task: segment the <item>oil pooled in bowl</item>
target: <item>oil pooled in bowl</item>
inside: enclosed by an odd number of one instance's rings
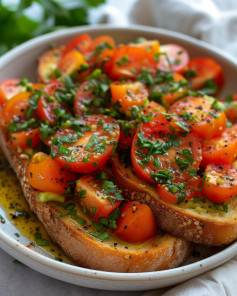
[[[66,256],[61,249],[54,244],[50,239],[46,231],[43,226],[30,209],[28,204],[25,199],[21,189],[21,187],[14,172],[10,167],[1,150],[0,151],[0,206],[4,211],[6,216],[6,220],[2,217],[0,217],[2,223],[11,223],[19,230],[15,234],[16,240],[21,236],[28,238],[31,242],[26,246],[30,248],[36,246],[44,249],[48,253],[56,260],[57,260],[73,264]]]

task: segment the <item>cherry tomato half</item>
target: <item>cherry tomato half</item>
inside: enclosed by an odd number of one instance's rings
[[[159,56],[158,67],[160,70],[177,72],[182,74],[187,66],[189,62],[189,55],[187,51],[182,47],[178,45],[174,44],[168,44],[160,46],[160,52],[165,54]]]
[[[219,137],[215,137],[211,139],[205,140],[202,141],[202,154],[203,158],[201,164],[204,168],[205,167],[209,164],[232,164],[237,155],[237,125],[235,125],[230,128],[225,130]]]
[[[206,197],[214,202],[221,203],[227,202],[231,199],[236,196],[237,192],[237,169],[229,165],[218,165],[212,164],[208,165],[205,171],[206,179],[204,184],[203,193]]]
[[[25,89],[22,86],[18,85],[20,81],[19,79],[8,79],[3,81],[0,84],[0,105],[3,106],[3,105],[6,101],[10,99],[14,96],[18,94],[21,91]]]
[[[213,106],[213,101],[203,97],[186,97],[173,104],[169,110],[169,112],[179,115],[181,119],[173,118],[176,123],[180,121],[182,122],[184,121],[188,123],[189,128],[195,132],[200,138],[205,139],[209,139],[221,135],[226,128],[226,117],[224,112],[218,109]]]
[[[40,135],[39,128],[35,128],[37,129],[33,129],[24,131],[19,131],[11,134],[12,145],[15,150],[17,150],[19,146],[22,149],[33,148],[37,146],[41,141]]]
[[[75,172],[82,173],[89,173],[98,169],[104,165],[109,158],[113,150],[116,146],[119,138],[119,126],[116,120],[108,116],[98,115],[91,115],[77,121],[74,124],[81,126],[81,131],[76,131],[70,127],[74,123],[67,122],[67,127],[59,130],[51,137],[57,140],[48,141],[48,145],[51,142],[51,148],[56,161],[61,165]],[[79,126],[75,129],[78,130]]]
[[[197,136],[193,133],[189,133],[186,135],[180,135],[171,133],[170,126],[165,116],[161,114],[156,114],[151,122],[144,123],[138,131],[134,138],[131,153],[131,158],[134,171],[138,177],[149,182],[157,182],[154,174],[156,174],[162,171],[166,171],[167,173],[174,182],[182,182],[188,178],[189,174],[188,170],[198,169],[202,158],[201,155],[201,145]]]
[[[59,165],[57,161],[54,160],[49,156],[41,152],[39,152],[33,156],[28,168],[27,174],[30,185],[34,188],[43,192],[50,192],[58,194],[62,194],[65,193],[67,188],[69,187],[68,182],[77,180],[73,173],[66,170]]]
[[[94,220],[98,221],[100,217],[106,217],[120,205],[121,200],[116,200],[113,202],[109,201],[108,196],[114,196],[114,193],[107,194],[103,192],[107,191],[103,187],[103,181],[97,181],[94,177],[89,175],[85,175],[78,180],[76,185],[77,199],[78,203],[83,207],[85,207]],[[85,193],[84,195],[80,194],[83,192]]]
[[[144,204],[137,202],[132,201],[126,203],[121,207],[120,212],[120,217],[117,223],[117,229],[114,230],[114,234],[123,240],[128,242],[135,243],[143,242],[149,240],[157,234],[157,230],[156,221],[150,207]]]

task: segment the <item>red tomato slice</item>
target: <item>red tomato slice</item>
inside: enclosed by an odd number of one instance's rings
[[[119,138],[119,126],[116,120],[108,116],[97,115],[91,115],[77,121],[73,124],[81,125],[82,132],[77,132],[70,128],[70,122],[66,124],[69,126],[59,130],[55,133],[53,137],[57,137],[55,143],[53,139],[51,147],[52,152],[57,162],[63,166],[77,173],[89,173],[98,169],[104,165],[109,158],[112,152],[114,147],[117,143]]]
[[[67,188],[69,187],[68,182],[76,180],[76,176],[73,173],[68,171],[63,168],[54,160],[49,156],[41,152],[35,154],[32,159],[28,167],[27,175],[30,185],[34,188],[43,192],[50,192],[58,194],[62,194],[65,193]]]
[[[25,113],[28,106],[31,93],[29,92],[21,92],[10,99],[12,100],[7,101],[2,111],[2,124],[6,126],[10,124],[13,119],[16,122],[22,122],[20,121],[26,120]]]
[[[209,58],[195,58],[191,60],[190,61],[188,65],[188,70],[192,70],[193,72],[197,74],[190,80],[190,88],[196,90],[201,89],[204,85],[207,80],[214,80],[216,83],[219,90],[222,87],[224,82],[222,67],[213,60]]]
[[[237,169],[229,165],[217,165],[212,164],[208,165],[205,171],[206,179],[204,184],[203,193],[206,197],[214,202],[221,203],[227,202],[231,199],[236,196],[237,192]]]
[[[120,217],[117,223],[117,229],[114,230],[114,234],[121,239],[127,242],[136,243],[140,243],[148,240],[152,238],[157,234],[157,230],[156,221],[154,216],[149,206],[142,204],[138,202],[131,201],[126,203],[121,207],[120,212]]]
[[[51,102],[47,102],[47,96],[43,94],[40,99],[38,103],[37,110],[37,114],[40,120],[48,120],[50,124],[54,124],[56,120],[56,116],[53,110],[56,108],[63,108],[63,105],[58,102],[55,98],[55,91],[65,88],[63,84],[60,80],[53,80],[44,87],[43,91],[53,98],[55,100]]]
[[[157,67],[152,54],[145,49],[134,46],[123,45],[125,46],[120,46],[115,49],[114,54],[112,61],[112,66],[111,71],[109,75],[112,79],[117,80],[121,78],[134,78],[143,71],[141,69],[150,69],[151,73],[155,73]]]
[[[173,183],[172,185],[158,184],[157,189],[158,194],[159,194],[162,199],[168,202],[174,203],[178,203],[179,199],[179,194],[182,193],[182,188],[184,189],[185,195],[184,200],[181,195],[181,201],[186,200],[192,199],[195,197],[202,195],[202,192],[197,191],[194,189],[201,189],[202,185],[202,180],[199,176],[195,176],[188,179],[187,182],[181,183]]]
[[[30,130],[17,132],[11,134],[12,145],[15,150],[18,150],[19,146],[22,149],[33,148],[37,146],[41,141],[40,135],[39,128],[38,128]]]
[[[91,37],[87,34],[83,34],[81,35],[80,35],[71,40],[66,46],[62,54],[62,58],[63,57],[69,52],[73,50],[77,50],[81,53],[84,54],[86,51],[89,45],[92,41]]]
[[[137,129],[137,123],[134,121],[126,121],[120,125],[120,133],[119,144],[121,148],[126,149],[130,148],[132,145],[133,139],[136,133]]]
[[[213,102],[203,97],[186,97],[173,104],[169,110],[169,113],[173,113],[179,115],[180,115],[180,119],[174,118],[173,121],[178,122],[187,122],[189,128],[195,132],[200,138],[205,139],[209,139],[221,135],[226,128],[226,117],[224,112],[217,110],[213,107]],[[175,123],[173,127],[177,128],[177,124]]]
[[[146,87],[143,83],[136,81],[138,82],[130,82],[124,83],[116,81],[112,83],[111,83],[110,87],[112,96],[112,101],[114,104],[119,103],[120,106],[123,111],[127,111],[133,107],[134,106],[142,107],[145,103],[148,98],[149,93]]]
[[[159,114],[150,122],[144,123],[138,131],[134,138],[131,153],[131,158],[134,171],[138,177],[149,182],[157,182],[154,178],[154,174],[164,171],[172,175],[172,180],[175,182],[182,182],[189,178],[189,170],[198,170],[202,158],[201,145],[196,135],[191,133],[183,136],[179,136],[171,133],[169,123],[164,115]]]
[[[96,66],[98,59],[99,61],[104,50],[111,49],[112,49],[115,47],[115,43],[113,38],[105,35],[106,36],[102,36],[98,37],[91,42],[87,48],[86,52],[85,53],[85,59],[88,60],[88,63],[93,66]]]
[[[99,113],[99,112],[98,108],[94,107],[92,103],[96,98],[95,94],[94,93],[94,87],[91,87],[91,83],[88,81],[86,81],[81,84],[76,93],[73,109],[75,114],[80,115],[80,116],[89,111],[90,112],[94,114],[95,113]]]
[[[166,113],[166,109],[161,105],[153,101],[150,101],[145,108],[143,112],[145,115],[149,115],[152,112],[154,114],[158,112],[158,113],[162,112]]]
[[[232,95],[228,95],[225,99],[222,99],[219,101],[223,102],[226,108],[225,112],[227,119],[234,123],[236,123],[237,121],[237,94],[230,94]]]
[[[103,187],[103,181],[97,181],[94,177],[89,175],[82,176],[77,182],[76,188],[77,196],[77,200],[81,207],[86,207],[88,212],[93,218],[93,220],[99,221],[99,217],[106,217],[120,205],[121,200],[116,200],[113,204],[108,200],[108,196],[114,196],[114,193],[107,194],[103,192],[107,191]]]
[[[97,68],[101,68],[105,73],[110,73],[112,66],[112,61],[114,54],[114,49],[104,49],[100,55],[99,55],[98,59]]]
[[[14,96],[18,94],[21,91],[25,89],[22,86],[18,85],[16,85],[20,83],[20,80],[18,79],[9,79],[2,81],[0,84],[0,105],[3,106],[3,105],[6,101],[10,99]]]
[[[183,73],[189,62],[189,55],[187,51],[182,47],[178,45],[174,44],[168,44],[160,46],[160,51],[161,53],[165,53],[165,55],[161,55],[159,56],[158,65],[158,69],[162,70],[163,71],[170,71],[177,72],[181,74]]]
[[[229,129],[226,129],[221,135],[221,136],[206,140],[205,139],[202,143],[202,154],[203,158],[201,164],[201,166],[205,167],[209,164],[232,164],[237,155],[237,125],[235,125]]]

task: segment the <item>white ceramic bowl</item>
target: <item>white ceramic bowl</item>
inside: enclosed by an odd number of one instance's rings
[[[55,261],[42,254],[42,252],[32,250],[26,247],[28,241],[25,237],[22,243],[16,241],[14,237],[14,228],[10,223],[0,224],[0,246],[8,253],[33,269],[52,277],[58,279],[74,284],[93,288],[113,290],[143,290],[169,286],[182,282],[218,266],[222,264],[234,256],[237,252],[237,243],[235,243],[216,254],[200,261],[170,270],[142,273],[129,273],[131,274],[98,271],[83,268]],[[225,95],[233,92],[237,89],[234,77],[237,77],[237,63],[222,51],[202,42],[181,34],[161,29],[139,26],[131,26],[128,28],[102,25],[104,26],[88,27],[88,26],[70,29],[52,33],[39,37],[27,42],[11,51],[0,58],[0,81],[7,78],[18,78],[27,77],[32,81],[36,81],[36,76],[37,58],[52,44],[58,45],[66,43],[78,34],[87,32],[93,37],[101,35],[111,35],[117,43],[126,43],[134,40],[138,37],[144,36],[148,39],[157,39],[162,43],[177,43],[186,48],[192,57],[199,56],[204,56],[212,58],[222,65],[225,78],[225,85],[222,91]]]

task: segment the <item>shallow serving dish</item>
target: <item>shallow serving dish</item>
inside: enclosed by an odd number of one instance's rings
[[[198,275],[222,264],[234,256],[237,252],[237,242],[225,248],[212,250],[208,248],[204,248],[204,259],[194,262],[191,257],[184,265],[174,269],[162,271],[142,273],[129,273],[131,274],[98,271],[83,268],[53,260],[44,252],[39,248],[26,248],[30,241],[26,238],[18,239],[13,235],[16,231],[15,227],[6,218],[6,224],[0,224],[0,247],[13,256],[31,268],[54,278],[74,284],[94,288],[112,290],[143,290],[174,285]],[[162,43],[177,43],[186,48],[192,57],[199,56],[206,56],[214,59],[222,65],[225,78],[225,85],[222,91],[222,95],[226,95],[237,91],[237,87],[234,79],[237,75],[237,62],[220,50],[210,46],[202,42],[178,33],[156,28],[137,26],[130,26],[129,28],[102,25],[104,26],[88,27],[88,26],[70,29],[52,33],[34,39],[16,48],[0,58],[0,81],[7,78],[19,78],[26,77],[31,81],[36,81],[36,76],[37,58],[52,44],[58,45],[66,43],[78,34],[87,32],[93,37],[101,35],[111,35],[117,43],[126,43],[134,40],[138,37],[144,37],[148,39],[157,39]],[[5,217],[3,210],[0,207],[0,214]]]

